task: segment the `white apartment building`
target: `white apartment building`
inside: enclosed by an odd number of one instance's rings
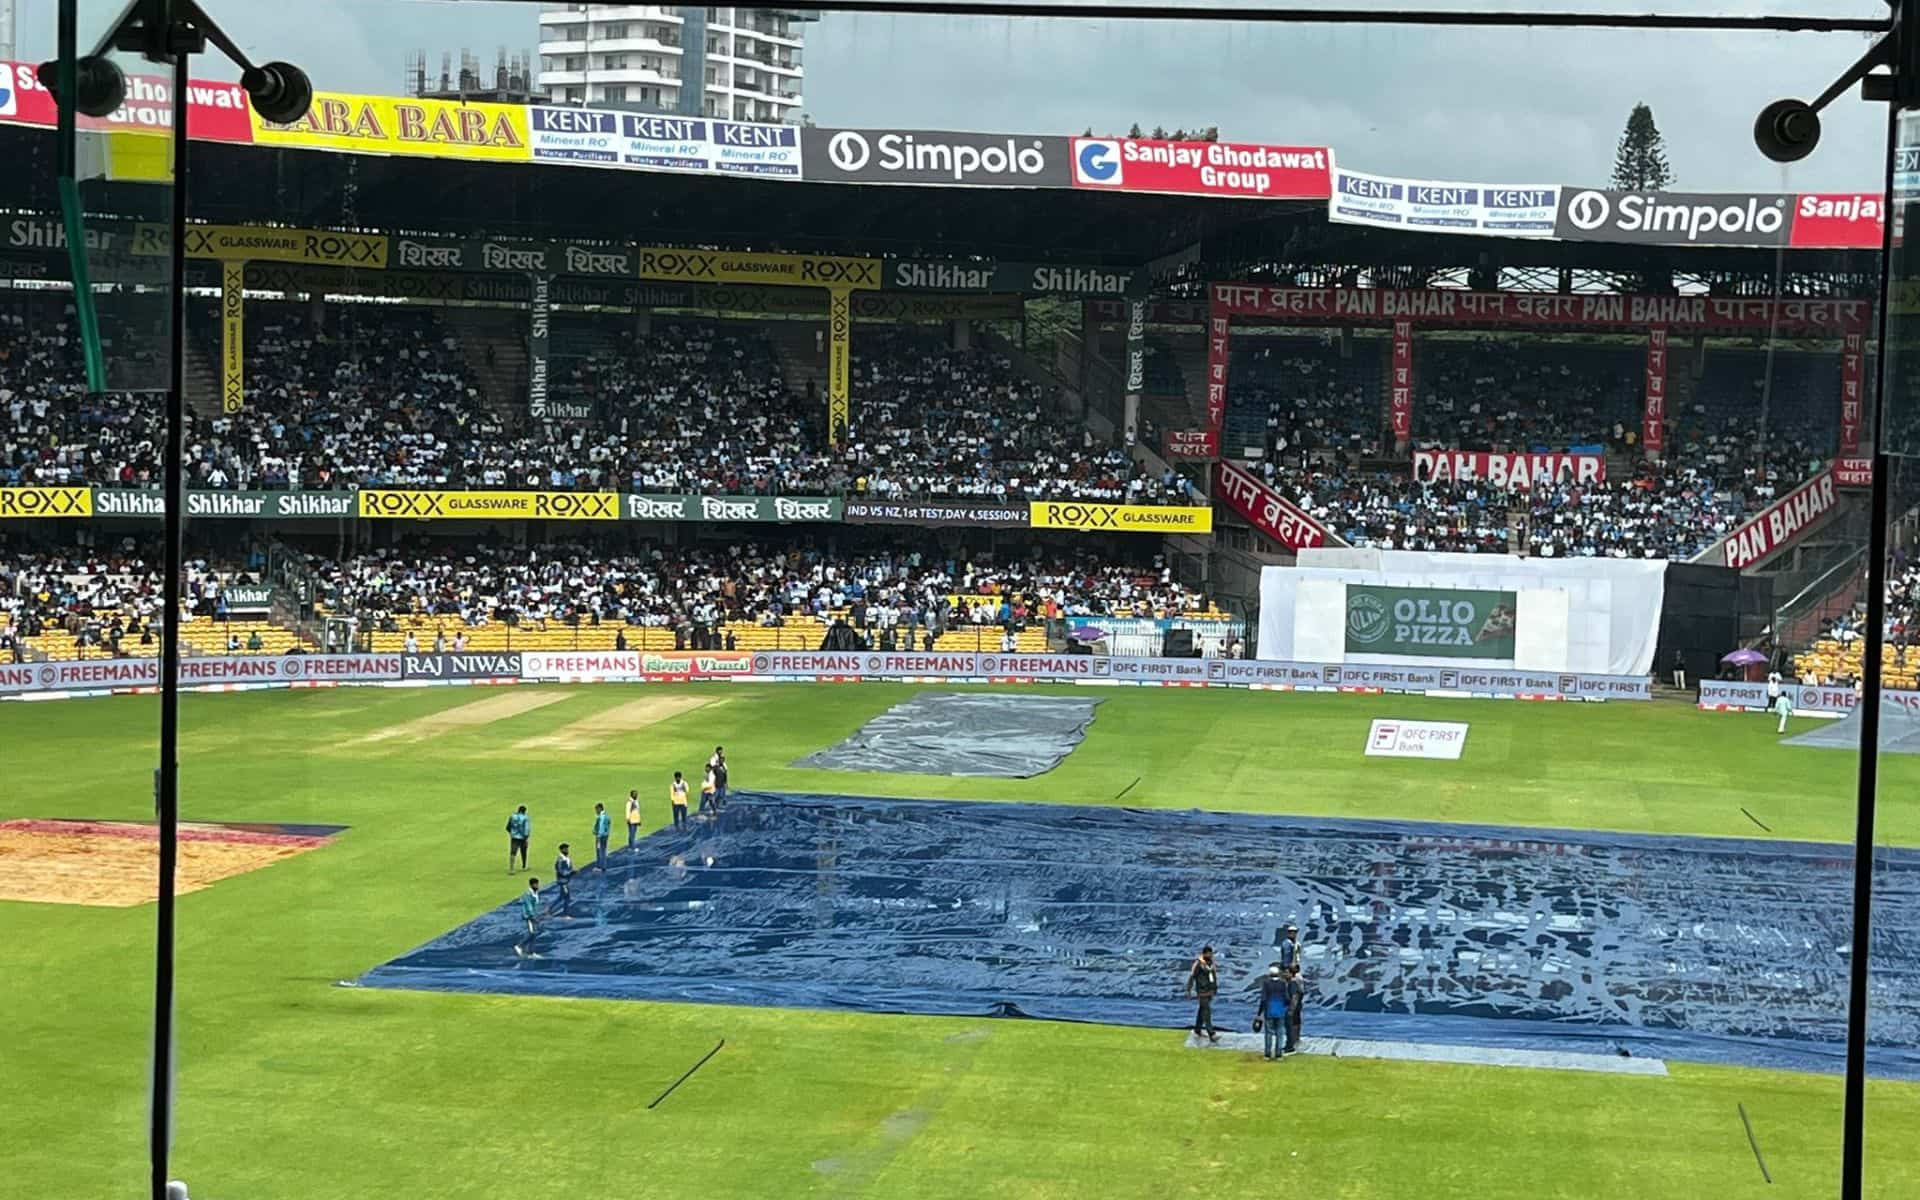
[[[805,24],[816,15],[783,9],[584,3],[543,3],[539,15],[539,86],[559,102],[758,122],[798,123],[802,110],[802,37]]]

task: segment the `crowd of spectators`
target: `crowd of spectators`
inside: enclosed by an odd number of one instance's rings
[[[214,490],[408,487],[616,490],[676,494],[795,494],[990,500],[1070,499],[1158,503],[1190,503],[1194,491],[1181,475],[1138,468],[1127,451],[1049,413],[1045,392],[992,348],[950,349],[922,333],[863,327],[852,360],[850,442],[829,445],[818,381],[787,381],[767,337],[748,325],[659,320],[645,333],[602,334],[588,352],[555,361],[548,394],[591,406],[593,420],[537,421],[493,407],[481,394],[459,343],[425,311],[361,305],[328,309],[318,329],[299,306],[263,303],[247,324],[246,405],[239,413],[195,413],[186,438],[189,488]],[[157,407],[152,398],[120,394],[87,398],[74,322],[44,309],[0,313],[0,410],[9,418],[0,446],[0,484],[149,487],[158,483]]]
[[[406,616],[446,617],[449,626],[619,624],[693,631],[737,621],[777,627],[793,617],[845,614],[853,627],[872,631],[941,630],[962,625],[1023,625],[1033,620],[1101,615],[1152,616],[1200,609],[1204,599],[1175,582],[1164,560],[1131,564],[1080,557],[955,558],[935,551],[836,553],[809,545],[783,548],[740,541],[721,547],[650,546],[620,553],[567,544],[511,549],[437,547],[370,551],[343,563],[315,558],[311,564],[323,604],[331,615],[352,616],[368,628],[397,630]]]
[[[25,641],[57,629],[69,634],[80,647],[102,646],[117,654],[124,645],[152,646],[166,620],[161,594],[158,550],[127,538],[108,548],[49,548],[0,543],[0,661],[10,661],[21,653]],[[240,556],[211,560],[197,556],[184,563],[183,615],[221,618],[228,614],[222,595],[229,584],[258,582],[257,563]]]

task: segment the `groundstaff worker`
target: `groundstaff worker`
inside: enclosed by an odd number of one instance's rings
[[[1185,988],[1185,995],[1196,997],[1198,1002],[1192,1031],[1197,1037],[1203,1033],[1212,1041],[1218,1042],[1218,1033],[1212,1022],[1212,1004],[1217,994],[1218,974],[1211,945],[1203,947],[1190,969]]]
[[[1289,1011],[1288,980],[1279,963],[1271,964],[1268,973],[1258,981],[1259,989],[1253,1025],[1254,1030],[1263,1032],[1263,1057],[1270,1060],[1281,1059],[1285,1049],[1283,1041],[1288,1030]]]
[[[532,950],[536,933],[539,911],[539,879],[530,877],[527,889],[520,897],[520,912],[526,929],[523,938],[515,944],[514,948],[517,955],[525,959]]]
[[[515,856],[518,856],[520,866],[523,870],[527,865],[528,842],[530,837],[530,819],[525,805],[521,805],[507,818],[506,829],[510,838],[509,863],[509,873],[513,873]]]

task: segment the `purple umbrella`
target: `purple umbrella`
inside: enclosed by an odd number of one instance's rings
[[[1764,663],[1768,660],[1765,654],[1749,648],[1741,648],[1724,655],[1720,661],[1724,664],[1739,666]]]
[[[1089,626],[1081,626],[1072,630],[1070,635],[1072,639],[1085,643],[1096,642],[1107,638],[1107,632],[1097,627]]]

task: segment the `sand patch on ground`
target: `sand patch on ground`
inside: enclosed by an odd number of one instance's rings
[[[372,733],[361,739],[361,743],[377,743],[399,740],[415,742],[431,739],[444,734],[487,725],[523,714],[569,698],[573,692],[536,692],[515,688]]]
[[[0,823],[0,900],[110,907],[130,907],[154,901],[157,888],[158,828],[137,823],[22,820]],[[175,894],[197,892],[223,879],[252,871],[325,845],[327,838],[265,835],[183,823],[179,830]]]
[[[697,708],[724,702],[698,696],[668,694],[639,698],[590,715],[550,733],[522,740],[514,744],[514,750],[581,750],[593,747],[612,738],[640,730]]]

